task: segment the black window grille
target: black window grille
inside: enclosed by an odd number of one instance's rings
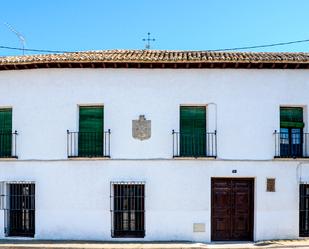
[[[7,236],[13,236],[34,237],[35,231],[35,183],[5,183],[2,188],[1,201],[1,205],[4,210],[5,214],[5,230]]]
[[[119,182],[117,183],[111,183],[111,209],[112,233],[112,237],[131,237],[140,238],[145,236],[145,187],[144,183],[131,183]]]
[[[299,234],[301,237],[305,237],[309,236],[309,184],[300,184],[300,193],[299,212]]]

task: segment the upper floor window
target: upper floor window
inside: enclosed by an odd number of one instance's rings
[[[280,107],[280,132],[276,134],[277,138],[276,139],[277,147],[276,156],[283,157],[303,157],[307,156],[306,135],[303,130],[304,126],[303,115],[303,107]]]
[[[79,106],[79,135],[78,150],[79,156],[103,156],[103,142],[104,120],[104,111],[103,106]]]
[[[216,157],[216,132],[207,132],[206,127],[206,106],[180,106],[180,128],[179,132],[173,131],[173,156],[176,157]]]
[[[12,157],[16,157],[16,153],[15,140],[17,133],[17,132],[12,133],[12,108],[4,108],[0,109],[0,157],[3,158]]]
[[[79,106],[79,132],[68,132],[68,157],[98,157],[109,156],[109,137],[110,131],[104,132],[104,106]]]
[[[180,156],[193,156],[198,157],[206,155],[206,106],[181,106],[180,109]]]

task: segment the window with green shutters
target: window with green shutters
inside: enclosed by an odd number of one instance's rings
[[[79,111],[79,130],[78,155],[81,157],[94,157],[103,156],[104,124],[104,110],[103,106],[80,106]]]
[[[303,118],[303,108],[299,107],[281,107],[280,110],[280,157],[302,157],[303,151],[303,129],[304,125]]]
[[[12,155],[12,109],[10,108],[3,108],[5,109],[0,109],[0,157],[11,157]]]
[[[206,107],[200,106],[181,106],[180,109],[180,156],[193,156],[195,157],[206,156]]]
[[[280,110],[280,127],[283,128],[302,128],[304,127],[303,116],[303,108],[299,107],[281,107]]]

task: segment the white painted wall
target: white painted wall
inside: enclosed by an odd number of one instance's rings
[[[273,70],[211,69],[207,70],[131,69],[37,69],[35,70],[0,71],[0,107],[13,106],[13,129],[18,131],[18,161],[0,161],[0,181],[23,180],[34,180],[36,184],[36,239],[82,239],[111,240],[110,233],[109,187],[110,181],[132,180],[146,181],[146,240],[183,240],[210,241],[210,177],[255,177],[255,212],[254,239],[298,238],[298,180],[300,175],[309,182],[309,165],[299,166],[300,160],[282,161],[274,160],[274,142],[273,131],[279,128],[279,105],[291,105],[308,106],[309,70]],[[208,131],[218,130],[218,158],[214,160],[172,160],[172,129],[179,130],[179,108],[181,104],[207,104]],[[66,130],[78,131],[78,104],[104,104],[105,130],[111,128],[111,160],[66,160]],[[132,120],[137,119],[140,114],[145,114],[146,118],[152,120],[152,135],[150,140],[142,141],[132,139]],[[267,177],[276,177],[276,192],[268,194],[265,190]],[[206,223],[206,233],[193,233],[193,223]],[[3,211],[0,211],[0,238],[4,237],[3,224]],[[232,169],[238,169],[238,174],[232,174]],[[308,116],[305,112],[305,123],[308,124]]]
[[[172,158],[172,129],[179,130],[179,104],[202,104],[215,103],[217,108],[218,152],[218,157],[226,159],[271,159],[274,155],[274,138],[272,134],[274,130],[279,128],[279,105],[295,105],[308,106],[309,102],[308,94],[309,90],[308,78],[309,70],[259,70],[211,69],[207,70],[131,69],[38,69],[34,70],[4,71],[0,72],[0,106],[13,106],[13,126],[20,134],[18,138],[18,155],[20,159],[66,159],[66,130],[78,130],[78,104],[105,104],[105,129],[112,129],[111,154],[112,158]],[[137,119],[140,114],[145,114],[147,119],[152,119],[152,139],[141,142],[132,138],[131,131],[132,120]],[[211,104],[213,110],[209,115],[209,132],[215,128],[215,107]]]
[[[142,240],[177,240],[210,241],[211,206],[210,197],[210,191],[211,177],[250,177],[255,178],[255,201],[254,240],[269,239],[293,239],[298,237],[298,183],[296,173],[297,163],[288,161],[265,162],[235,161],[231,162],[211,160],[128,160],[108,160],[86,161],[58,161],[50,162],[36,161],[13,162],[1,163],[1,180],[10,181],[23,180],[36,181],[36,239],[66,239],[121,240],[111,238],[110,189],[110,181],[145,181],[146,237]],[[266,177],[276,177],[276,192],[266,192]],[[193,233],[193,223],[205,223],[207,231],[200,233]],[[0,238],[4,238],[3,226],[0,226]],[[237,169],[238,174],[232,174],[232,169]],[[3,212],[0,211],[0,220],[3,220]]]

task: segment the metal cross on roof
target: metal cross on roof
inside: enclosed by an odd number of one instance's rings
[[[141,40],[146,41],[147,41],[147,44],[145,46],[146,49],[150,49],[150,42],[154,42],[156,40],[154,38],[150,38],[150,32],[147,33],[147,38],[144,38]]]

